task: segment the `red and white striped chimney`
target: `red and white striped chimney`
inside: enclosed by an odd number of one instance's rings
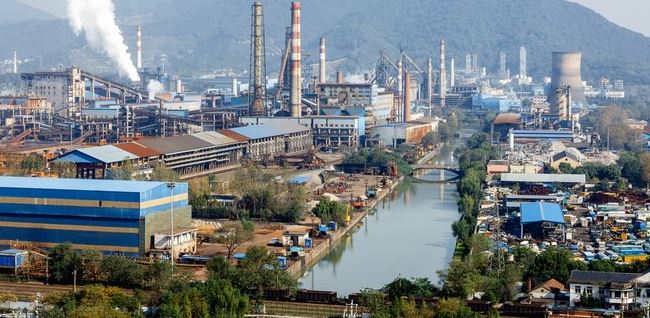
[[[325,83],[326,81],[326,66],[327,68],[326,59],[326,41],[324,37],[320,37],[320,51],[319,62],[319,79],[320,83]]]
[[[136,32],[136,65],[137,69],[141,69],[142,67],[142,30],[141,26],[138,26]]]
[[[294,1],[291,5],[292,20],[291,33],[291,92],[290,107],[291,117],[301,117],[301,40],[301,32],[300,28],[301,24],[300,18],[301,4],[299,1]]]

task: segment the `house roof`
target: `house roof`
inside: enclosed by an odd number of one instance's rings
[[[240,141],[215,131],[209,131],[207,132],[202,132],[194,134],[192,136],[213,144],[216,145],[227,145],[237,143],[241,142]]]
[[[559,204],[554,203],[540,202],[524,202],[520,204],[521,216],[521,223],[523,224],[545,222],[549,223],[564,224],[564,216]]]
[[[602,284],[609,284],[613,283],[617,284],[628,283],[632,282],[635,279],[643,274],[633,273],[605,272],[593,271],[585,271],[573,270],[568,281],[570,283]]]
[[[138,141],[139,144],[152,148],[163,154],[167,154],[211,147],[213,146],[213,144],[191,135],[181,135],[172,137],[153,139],[143,139]]]
[[[551,291],[556,290],[560,291],[565,290],[566,286],[555,279],[552,278],[537,286],[535,289],[544,288]]]
[[[102,146],[76,149],[56,159],[56,161],[82,163],[103,163],[107,164],[141,158],[137,155],[119,148],[113,145],[106,145]]]

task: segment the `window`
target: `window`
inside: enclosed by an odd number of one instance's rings
[[[581,294],[582,292],[581,286],[577,285],[576,287],[575,285],[575,293],[577,294]]]
[[[586,293],[588,296],[592,296],[593,290],[594,289],[590,286],[586,287]]]
[[[621,296],[621,292],[619,291],[615,291],[614,290],[613,295],[612,297],[616,298],[620,298]]]

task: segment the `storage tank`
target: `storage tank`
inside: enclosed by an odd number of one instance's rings
[[[584,94],[584,90],[581,77],[581,52],[552,52],[552,74],[551,83],[548,92],[548,101],[550,104],[550,108],[551,114],[559,114],[559,109],[556,91],[564,86],[570,87],[571,100],[576,103],[586,105],[586,99]]]

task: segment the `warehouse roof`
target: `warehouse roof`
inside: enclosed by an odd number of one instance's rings
[[[126,151],[112,145],[104,145],[106,146],[101,146],[77,149],[58,158],[57,161],[68,161],[80,163],[111,163],[120,162],[126,160],[138,159],[140,157],[128,151]]]
[[[577,184],[586,182],[586,178],[584,174],[545,174],[523,173],[502,173],[501,176],[501,182],[510,182],[533,183],[573,183]]]
[[[235,140],[242,142],[246,142],[250,139],[247,137],[235,132],[231,130],[220,130],[219,133],[223,135],[227,136]]]
[[[280,123],[272,122],[258,125],[252,125],[234,128],[230,129],[232,131],[251,139],[258,139],[284,135],[287,134],[310,131],[310,128],[304,126],[296,123],[290,122],[284,122]]]
[[[128,143],[114,144],[114,146],[123,150],[131,153],[142,158],[157,156],[160,154],[155,150],[146,146],[136,143],[130,142]]]
[[[154,149],[163,154],[169,154],[178,152],[189,151],[196,149],[208,148],[213,146],[213,144],[191,135],[182,135],[178,136],[155,139],[143,139],[138,141],[138,143]]]
[[[17,189],[15,188],[40,190],[44,189],[61,190],[88,191],[111,192],[121,192],[142,193],[153,189],[162,185],[166,186],[166,182],[136,181],[108,180],[90,179],[43,178],[25,177],[10,177],[0,176],[0,196],[3,196],[3,189]]]
[[[564,224],[564,216],[562,211],[560,205],[555,203],[539,202],[525,202],[520,204],[521,218],[521,223],[523,224],[544,222],[560,224]]]
[[[218,132],[211,131],[205,132],[198,133],[191,135],[202,140],[213,144],[214,145],[226,145],[235,143],[239,143],[240,141],[220,133]]]

